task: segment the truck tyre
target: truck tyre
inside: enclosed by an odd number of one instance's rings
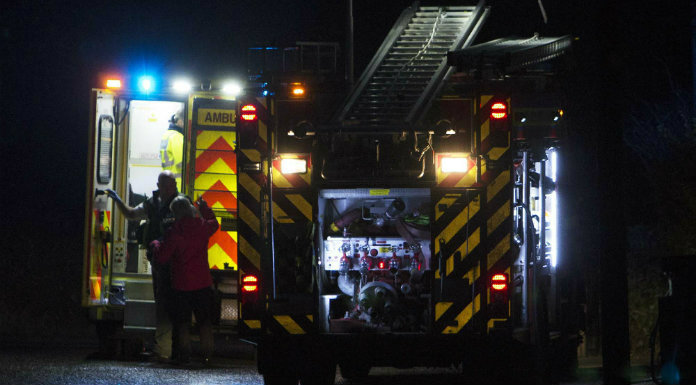
[[[329,364],[327,365],[320,365],[316,367],[314,371],[310,373],[306,373],[300,376],[300,385],[332,385],[335,383],[336,369],[336,364]]]
[[[355,363],[351,362],[346,362],[339,364],[341,375],[344,378],[350,381],[357,381],[365,379],[368,375],[371,368],[368,364]]]

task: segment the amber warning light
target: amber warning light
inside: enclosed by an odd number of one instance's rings
[[[119,79],[107,79],[106,82],[106,87],[112,89],[120,89],[121,87],[121,80]]]
[[[252,275],[248,275],[242,278],[242,291],[245,292],[254,292],[258,291],[258,278]]]
[[[257,119],[256,111],[256,107],[255,106],[251,104],[246,104],[248,105],[244,105],[241,109],[242,113],[241,116],[243,120],[248,121],[253,121]]]
[[[305,96],[306,95],[306,91],[304,86],[300,83],[293,83],[291,89],[291,97],[296,98],[301,98]]]

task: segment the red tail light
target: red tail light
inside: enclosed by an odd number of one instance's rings
[[[495,274],[491,279],[491,288],[496,291],[502,291],[507,289],[507,276],[504,274]]]
[[[242,120],[249,121],[253,121],[257,119],[256,108],[253,104],[248,104],[243,106],[242,105],[241,112],[242,112],[241,116]]]
[[[495,102],[491,107],[491,109],[490,118],[495,120],[504,119],[508,116],[507,110],[507,106],[505,102],[499,101],[500,102]]]
[[[489,301],[488,308],[488,315],[492,318],[496,318],[500,319],[509,317],[509,298],[508,294],[509,284],[509,279],[508,274],[502,273],[496,273],[491,276],[490,281]]]
[[[379,269],[385,269],[385,261],[382,259],[381,259],[378,264]]]
[[[245,292],[249,293],[253,292],[257,292],[259,288],[258,285],[258,278],[255,276],[251,275],[247,275],[242,278],[242,291]]]

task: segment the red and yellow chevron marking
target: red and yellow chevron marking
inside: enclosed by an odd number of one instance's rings
[[[223,231],[219,230],[209,239],[208,248],[208,255],[209,265],[211,268],[224,269],[224,265],[225,263],[237,270],[237,237],[238,235],[236,231]],[[221,218],[218,218],[218,222],[220,222]]]
[[[229,190],[227,188],[220,180],[218,180],[207,189],[199,190],[195,190],[195,195],[203,198],[209,205],[212,209],[219,211],[227,211],[236,215],[237,203],[237,193]]]
[[[477,167],[475,160],[469,159],[468,164],[469,166],[467,172],[463,173],[448,173],[442,172],[441,167],[442,158],[451,156],[462,157],[469,157],[469,153],[438,153],[436,156],[436,183],[438,187],[443,188],[470,187],[476,185]]]
[[[102,276],[101,259],[101,253],[106,253],[107,260],[109,258],[110,248],[110,243],[103,244],[98,233],[100,231],[109,231],[111,222],[111,211],[103,211],[103,216],[100,221],[100,210],[94,210],[92,221],[94,227],[92,235],[93,239],[90,252],[89,271],[89,300],[92,302],[98,302],[101,297]]]
[[[95,277],[90,277],[90,291],[89,298],[91,302],[99,301],[101,296],[101,278],[102,277],[99,276]]]
[[[234,151],[236,147],[236,132],[230,131],[217,131],[197,130],[196,143],[196,149],[194,191],[195,198],[202,197],[216,212],[225,212],[233,217],[237,217],[237,157]],[[208,246],[208,256],[210,268],[223,269],[226,263],[236,269],[238,264],[237,251],[237,231],[224,231],[220,229],[210,238]],[[220,223],[221,218],[217,217]]]

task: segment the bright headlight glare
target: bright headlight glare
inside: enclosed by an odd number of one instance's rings
[[[462,173],[467,172],[469,167],[468,158],[464,157],[443,157],[441,161],[441,168],[442,172],[447,173],[451,173],[455,172]]]
[[[241,93],[242,89],[240,84],[235,82],[229,82],[224,84],[222,88],[222,92],[229,95],[237,95]]]
[[[286,159],[281,159],[280,166],[282,174],[303,174],[307,172],[307,161],[304,159],[288,158],[284,158]]]
[[[179,79],[175,80],[172,86],[173,90],[178,93],[188,93],[191,89],[192,87],[191,82],[185,79]]]

